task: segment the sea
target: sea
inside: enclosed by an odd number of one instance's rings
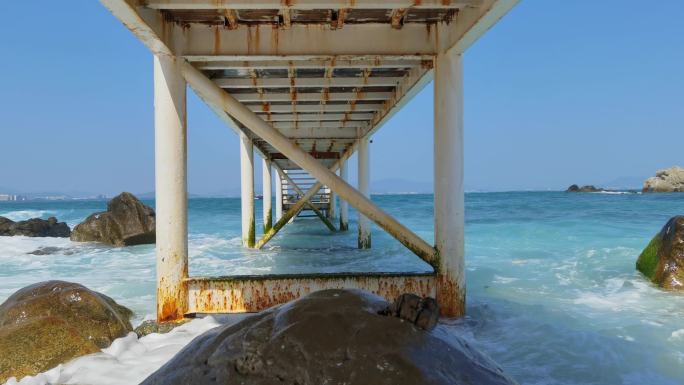
[[[439,327],[442,332],[463,337],[498,362],[505,372],[523,385],[597,384],[684,385],[684,293],[666,292],[655,287],[634,269],[638,255],[672,215],[684,215],[684,194],[525,192],[466,193],[466,246],[467,316],[461,319],[445,319]],[[198,198],[189,200],[189,275],[218,275],[329,272],[376,272],[429,271],[430,267],[377,227],[372,228],[372,250],[357,250],[355,211],[350,211],[350,231],[331,233],[317,218],[300,218],[285,228],[260,252],[240,247],[240,198]],[[110,296],[135,312],[134,325],[155,316],[155,246],[110,247],[94,243],[77,243],[58,238],[0,237],[0,303],[23,286],[41,281],[55,279],[77,282]],[[80,358],[35,377],[11,380],[6,384],[135,384],[153,372],[195,336],[220,323],[211,317],[187,324],[166,335],[155,334],[139,339],[133,334],[120,339],[103,352]],[[73,227],[89,215],[107,208],[105,200],[101,201],[0,202],[0,215],[16,220],[54,216]],[[373,201],[429,242],[433,240],[433,214],[431,194],[373,195]],[[54,254],[36,255],[28,253],[47,246],[59,248]],[[262,217],[257,203],[257,219]]]

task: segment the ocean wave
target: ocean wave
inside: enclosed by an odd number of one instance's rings
[[[619,195],[628,194],[641,194],[641,192],[639,191],[599,191],[594,193],[603,194]]]
[[[17,211],[12,211],[1,213],[0,212],[0,216],[8,218],[14,221],[18,221],[27,220],[33,218],[41,218],[49,216],[54,216],[55,212],[54,211],[40,210],[15,210]]]

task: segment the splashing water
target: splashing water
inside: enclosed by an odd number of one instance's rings
[[[468,316],[459,320],[446,320],[446,331],[464,336],[494,359],[521,384],[628,384],[672,385],[684,383],[684,294],[664,292],[654,287],[635,271],[635,258],[671,216],[684,213],[684,194],[575,194],[544,192],[517,192],[513,193],[474,193],[466,195],[466,261]],[[332,234],[316,219],[301,219],[285,228],[263,251],[244,250],[240,245],[240,199],[191,199],[189,217],[190,275],[210,275],[353,271],[427,271],[431,268],[379,229],[373,228],[373,250],[357,250],[353,223],[349,232]],[[154,317],[155,270],[154,247],[150,245],[119,248],[52,238],[0,237],[0,302],[23,286],[50,278],[78,282],[110,296],[136,312],[134,323]],[[372,200],[428,241],[433,238],[432,195],[381,195]],[[29,216],[55,216],[73,226],[93,212],[105,209],[105,202],[0,202],[0,215],[22,220]],[[60,383],[76,383],[85,377],[69,376],[76,368],[70,363],[58,371]],[[131,354],[146,343],[130,338],[119,343],[124,354]],[[140,378],[158,368],[163,359],[130,371]],[[53,255],[28,255],[35,249],[48,246],[61,248]],[[105,365],[90,371],[105,373],[113,367]],[[135,378],[124,376],[119,383],[131,383]]]

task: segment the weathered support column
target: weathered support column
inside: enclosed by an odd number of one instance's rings
[[[330,188],[330,193],[329,197],[330,201],[328,211],[328,217],[332,220],[334,220],[337,214],[336,194]]]
[[[463,316],[465,312],[464,234],[464,193],[463,180],[464,176],[463,113],[463,81],[461,56],[453,51],[437,55],[435,63],[434,88],[434,227],[435,243],[439,263],[437,269],[437,300],[444,316]]]
[[[267,142],[290,160],[308,172],[322,184],[329,186],[343,199],[358,210],[425,261],[434,267],[438,265],[435,248],[381,209],[368,198],[339,177],[332,171],[264,120],[220,87],[191,64],[186,62],[183,66],[183,73],[187,81],[201,98],[215,111],[223,116],[229,116],[224,111],[228,113],[233,119],[240,122],[256,135]]]
[[[187,130],[186,107],[186,83],[181,73],[179,58],[162,55],[154,57],[155,161],[156,250],[157,266],[157,320],[161,322],[182,319],[188,307],[188,291],[184,279],[188,278],[187,202]]]
[[[339,228],[340,231],[348,231],[348,203],[344,199],[340,198],[340,202],[339,217],[340,221]],[[347,168],[347,160],[344,160],[340,166],[340,177],[346,182],[348,181]]]
[[[251,138],[244,134],[240,134],[240,153],[241,175],[241,203],[242,225],[242,240],[243,246],[251,248],[255,246],[255,219],[254,196],[254,175],[253,144]]]
[[[368,198],[370,198],[370,168],[369,139],[366,137],[359,139],[358,156],[358,191]],[[370,222],[368,218],[359,212],[358,219],[358,247],[361,249],[369,249],[371,246],[371,235]]]
[[[272,172],[271,161],[263,158],[262,165],[262,179],[263,223],[263,232],[266,233],[271,229],[273,221],[272,218],[272,189],[271,185],[272,177]]]
[[[280,176],[276,172],[275,179],[275,220],[278,221],[283,215],[283,207],[282,202],[283,198],[282,193],[282,180]]]

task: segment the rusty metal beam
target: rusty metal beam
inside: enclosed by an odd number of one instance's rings
[[[199,10],[224,9],[229,8],[243,10],[284,9],[289,9],[305,10],[320,9],[382,9],[405,8],[440,9],[455,9],[479,6],[483,0],[384,0],[380,1],[376,0],[300,0],[294,1],[272,0],[144,0],[142,2],[149,8],[158,9]]]
[[[341,104],[316,104],[310,105],[302,104],[298,104],[295,111],[291,105],[275,105],[267,103],[252,104],[248,104],[247,107],[254,112],[261,113],[322,113],[342,113],[365,112],[375,112],[384,108],[385,104],[380,102],[374,102],[376,103],[353,104],[349,103]]]
[[[286,102],[290,101],[295,102],[301,101],[314,102],[341,101],[346,101],[354,99],[361,100],[372,100],[379,101],[391,99],[395,96],[393,92],[372,92],[343,92],[321,93],[312,92],[306,93],[297,93],[295,98],[289,93],[274,93],[270,92],[262,93],[257,92],[247,93],[236,93],[232,94],[239,102]]]
[[[258,78],[254,79],[246,78],[213,78],[216,84],[223,88],[236,88],[243,89],[266,88],[288,88],[292,87],[299,88],[345,87],[362,87],[379,86],[388,87],[395,86],[403,80],[403,76],[397,76],[393,77],[371,77],[366,79],[359,77],[342,77],[320,78],[294,78],[294,81],[288,78]]]
[[[340,157],[340,153],[336,152],[322,152],[314,151],[309,153],[311,156],[317,159],[339,159]],[[271,153],[270,155],[271,159],[289,159],[284,154],[280,153]]]
[[[185,55],[184,57],[200,70],[243,69],[288,69],[293,67],[300,69],[341,68],[357,68],[361,69],[368,68],[409,68],[422,65],[425,60],[432,61],[434,55],[332,55],[308,55],[286,56],[280,55],[268,56],[230,55]]]
[[[404,293],[413,293],[423,297],[434,297],[436,290],[435,273],[333,273],[331,274],[298,274],[214,277],[193,277],[186,279],[189,294],[188,307],[188,314],[205,313],[233,313],[256,312],[296,299],[313,292],[328,289],[359,289],[371,292],[392,301]]]

